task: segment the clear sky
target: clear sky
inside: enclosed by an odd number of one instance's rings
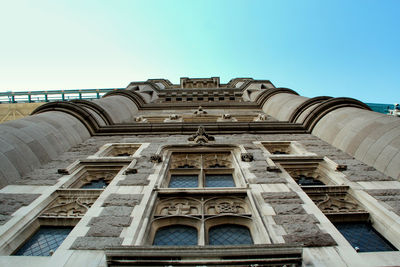
[[[278,87],[288,87],[307,97],[312,97],[321,95],[354,97],[365,102],[384,103],[400,102],[400,0],[376,0],[281,0],[277,1],[223,0],[202,1],[188,0],[179,1],[87,0],[28,0],[0,0],[0,91],[6,91],[125,87],[129,82],[146,80],[150,78],[166,78],[175,83],[179,83],[179,77],[204,77],[219,76],[224,83],[235,77],[252,77],[256,79],[269,79]]]

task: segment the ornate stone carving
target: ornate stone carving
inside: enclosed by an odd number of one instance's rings
[[[40,217],[70,217],[79,218],[83,216],[96,200],[98,196],[97,195],[93,196],[75,196],[59,196],[54,202],[50,204],[50,206],[43,211]]]
[[[201,203],[198,201],[194,199],[188,198],[172,198],[174,199],[169,199],[161,201],[158,205],[156,209],[155,215],[162,215],[166,216],[171,215],[199,215],[201,212]]]
[[[162,159],[161,155],[157,154],[154,154],[150,156],[150,161],[153,163],[159,163],[163,160]]]
[[[336,168],[337,171],[343,171],[347,170],[347,165],[343,164],[338,164]]]
[[[201,154],[173,154],[171,158],[171,167],[172,169],[181,168],[196,168],[200,169],[201,167]]]
[[[171,198],[162,200],[157,204],[155,212],[155,216],[164,216],[179,215],[194,216],[201,215],[204,211],[204,215],[212,215],[235,214],[243,214],[243,215],[251,213],[247,204],[245,200],[241,198],[226,197],[220,198],[213,197],[204,199],[202,198]]]
[[[204,110],[203,109],[200,105],[196,111],[195,110],[193,114],[197,116],[200,115],[204,115],[208,113]]]
[[[203,154],[204,162],[204,168],[231,168],[232,166],[232,161],[230,153],[212,153],[208,154]]]
[[[227,120],[233,119],[232,118],[231,114],[222,114],[222,119]]]
[[[79,188],[83,186],[92,182],[93,181],[104,180],[105,184],[108,185],[118,172],[118,170],[114,171],[92,170],[88,170],[74,183],[73,183],[71,187],[75,188]]]
[[[135,117],[134,121],[138,123],[146,123],[149,121],[147,119],[142,116],[139,116]]]
[[[178,120],[180,117],[180,115],[176,114],[171,114],[169,117],[170,120]]]
[[[213,141],[216,139],[212,136],[208,135],[205,131],[204,127],[200,125],[196,133],[188,138],[188,141],[192,141],[196,143],[201,143],[199,144],[208,143],[209,141]]]
[[[260,115],[259,113],[255,119],[255,121],[265,121],[269,118],[268,117],[266,114],[260,113]]]
[[[242,161],[246,162],[250,162],[253,161],[254,157],[252,153],[242,153],[241,156]]]
[[[227,214],[245,214],[249,213],[249,211],[247,205],[244,201],[245,200],[234,198],[214,198],[210,200],[208,200],[205,204],[205,210],[206,214],[210,215]]]
[[[358,206],[355,202],[351,201],[351,199],[345,195],[336,195],[326,194],[323,196],[311,196],[311,197],[321,211],[326,214],[333,213],[340,213],[361,212],[366,212]]]

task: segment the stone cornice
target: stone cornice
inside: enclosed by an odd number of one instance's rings
[[[196,123],[184,123],[179,122],[175,123],[145,123],[123,124],[113,125],[100,127],[96,133],[96,135],[119,135],[134,134],[138,135],[157,134],[192,134],[197,131],[199,126],[204,126],[208,134],[241,134],[245,133],[268,134],[299,133],[307,133],[306,129],[300,124],[294,124],[286,122],[210,122],[206,123],[202,122]]]

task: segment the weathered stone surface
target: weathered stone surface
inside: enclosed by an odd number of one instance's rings
[[[263,184],[267,183],[271,184],[282,183],[287,183],[286,179],[284,178],[276,177],[278,178],[272,177],[265,177],[261,178],[257,177],[254,181],[254,183],[259,184]],[[270,176],[269,173],[268,176]]]
[[[379,201],[383,202],[384,204],[388,206],[388,208],[394,212],[398,215],[400,215],[400,189],[371,189],[365,191],[368,193]]]
[[[131,213],[133,209],[133,207],[114,206],[107,206],[109,207],[105,207],[101,213],[100,216],[130,216]]]
[[[277,215],[282,215],[301,214],[306,214],[306,213],[301,204],[285,204],[281,205],[272,205],[272,206],[275,211]]]
[[[142,198],[142,194],[110,194],[104,202],[102,206],[105,207],[112,206],[116,206],[133,207],[138,204],[139,204]]]
[[[5,193],[1,193],[0,196],[0,225],[5,223],[10,219],[12,214],[16,211],[23,206],[27,206],[28,205],[32,202],[38,197],[41,195],[37,194],[17,194]]]
[[[290,204],[302,204],[303,202],[295,192],[264,192],[266,193],[262,193],[262,197],[264,198],[265,202],[271,204],[271,205]]]
[[[315,235],[319,233],[320,231],[320,229],[314,224],[294,223],[295,224],[290,223],[288,224],[284,224],[282,225],[287,233],[287,234],[306,235]]]
[[[291,243],[301,244],[304,246],[311,247],[328,246],[332,246],[336,245],[336,243],[332,237],[328,234],[321,231],[317,234],[305,235],[299,235],[295,234],[287,235],[283,236],[284,239],[286,243],[293,244]]]
[[[147,179],[148,175],[146,174],[136,174],[132,175],[127,175],[125,179],[124,180],[120,180],[117,185],[120,186],[131,186],[135,185],[140,186],[145,186],[149,184],[149,180]]]
[[[91,237],[117,237],[121,234],[123,227],[117,227],[109,225],[103,224],[96,224],[91,227],[87,233],[86,236]]]
[[[301,215],[277,215],[273,217],[273,218],[277,225],[278,224],[314,224],[318,222],[314,215],[303,214]]]
[[[99,217],[95,217],[91,219],[88,225],[89,226],[97,226],[101,225],[106,226],[106,225],[110,226],[121,227],[125,227],[129,226],[132,220],[132,217],[126,216],[122,217],[110,216],[103,216]]]
[[[97,250],[101,250],[107,247],[113,247],[120,246],[122,243],[123,239],[118,237],[78,237],[73,244],[72,243],[71,249],[80,249]]]

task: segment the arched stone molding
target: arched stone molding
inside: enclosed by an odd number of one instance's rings
[[[99,105],[94,102],[95,101],[81,100],[71,100],[70,102],[76,103],[89,109],[95,112],[96,112],[97,115],[101,117],[104,122],[107,124],[105,125],[110,125],[114,124],[114,123],[109,115],[106,110]]]
[[[318,121],[313,128],[312,134],[355,157],[357,159],[373,167],[387,175],[400,180],[400,122],[399,118],[354,107],[343,107],[332,111],[327,114]]]
[[[259,95],[257,97],[255,100],[255,101],[259,106],[264,107],[264,106],[269,99],[273,96],[277,94],[283,94],[281,93],[296,95],[298,96],[298,93],[291,89],[287,88],[272,88],[274,89],[269,89],[264,91]]]
[[[303,113],[312,106],[318,103],[324,102],[324,101],[332,98],[333,97],[325,96],[320,96],[318,97],[310,98],[297,107],[291,115],[288,122],[295,123],[301,115],[305,115]]]
[[[353,107],[367,110],[371,110],[367,105],[360,101],[352,98],[341,97],[339,98],[332,98],[325,101],[316,107],[306,118],[303,123],[306,129],[311,132],[320,119],[330,112],[337,109],[345,107]]]
[[[113,90],[115,91],[111,91],[105,94],[103,97],[104,98],[112,96],[122,96],[127,98],[130,100],[139,108],[141,107],[146,103],[142,96],[136,92],[135,92],[131,90]],[[129,86],[128,87],[129,89]]]
[[[53,159],[70,148],[81,143],[90,137],[90,133],[85,125],[73,115],[55,110],[54,111],[40,113],[18,120],[6,122],[0,125],[0,187],[15,183],[24,175]]]
[[[89,112],[75,103],[71,102],[50,102],[38,107],[33,111],[31,115],[52,111],[60,111],[69,114],[73,116],[81,122],[87,129],[91,135],[94,135],[100,127],[99,123],[93,115]]]

